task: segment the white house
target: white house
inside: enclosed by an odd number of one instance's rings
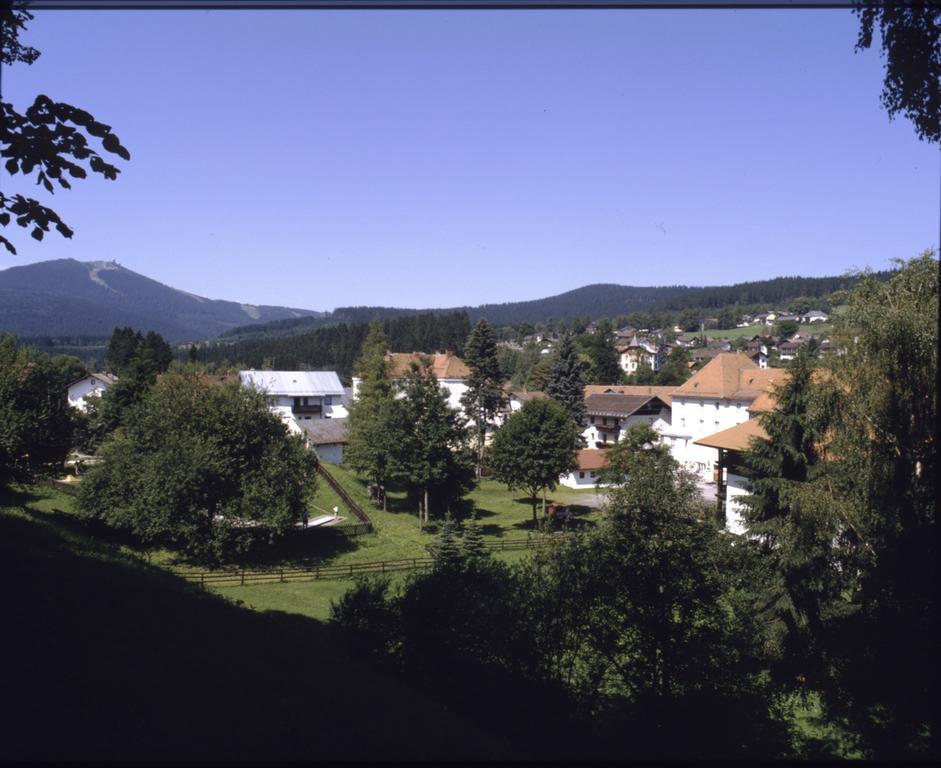
[[[630,342],[617,348],[619,355],[619,365],[627,374],[634,374],[641,365],[651,368],[654,372],[659,371],[664,355],[656,344],[647,340],[641,341],[635,333]]]
[[[332,464],[341,464],[343,460],[343,450],[348,441],[348,419],[317,419],[301,422],[300,426],[305,436],[308,446],[314,450],[320,461]]]
[[[466,379],[470,374],[470,370],[460,358],[450,352],[430,355],[414,352],[412,353],[388,353],[385,358],[390,364],[390,377],[396,381],[401,381],[408,373],[412,362],[420,365],[423,360],[430,360],[431,370],[440,386],[448,392],[448,405],[463,412],[460,398],[467,389]],[[352,380],[353,386],[353,398],[357,398],[362,379],[354,376]]]
[[[670,451],[679,462],[705,479],[711,478],[716,456],[714,448],[696,443],[702,438],[730,428],[749,419],[747,410],[759,395],[770,388],[774,383],[782,381],[786,370],[771,368],[760,369],[745,353],[720,353],[682,385],[672,392],[672,431],[675,435]]]
[[[605,450],[588,448],[580,450],[578,456],[578,465],[576,469],[569,473],[560,477],[559,483],[570,488],[583,488],[597,486],[597,473],[605,464]]]
[[[803,321],[808,324],[810,323],[819,322],[824,323],[828,321],[829,317],[826,313],[816,310],[811,310],[803,317]]]
[[[69,405],[84,412],[87,406],[86,397],[98,397],[117,381],[117,377],[107,373],[92,373],[75,381],[68,386],[68,401]]]
[[[292,434],[303,434],[301,424],[314,420],[337,418],[345,418],[348,414],[343,402],[344,390],[336,373],[332,371],[283,371],[248,370],[238,372],[242,386],[255,388],[266,395],[271,410],[280,417]]]
[[[639,423],[647,424],[661,435],[669,430],[671,423],[671,404],[670,395],[675,387],[617,386],[606,387],[597,385],[587,385],[584,391],[585,412],[583,436],[590,448],[603,448],[618,442],[631,427]]]

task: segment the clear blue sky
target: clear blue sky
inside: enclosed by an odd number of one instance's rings
[[[16,227],[17,257],[0,254],[0,268],[54,258],[111,259],[160,281],[206,297],[319,309],[345,305],[448,306],[540,298],[591,283],[716,285],[777,276],[840,274],[853,267],[885,268],[893,257],[909,258],[938,245],[941,174],[940,148],[920,141],[904,117],[890,122],[879,101],[883,70],[878,49],[853,54],[859,21],[847,10],[809,11],[645,11],[401,12],[205,11],[38,11],[24,40],[43,51],[35,65],[4,68],[4,96],[22,109],[38,92],[85,108],[113,127],[133,155],[116,182],[84,181],[50,201],[76,232],[71,242],[50,234],[41,245]],[[4,172],[3,189],[50,197]]]

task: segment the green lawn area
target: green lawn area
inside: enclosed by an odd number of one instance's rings
[[[751,338],[757,334],[763,336],[771,334],[774,327],[760,324],[745,327],[721,330],[715,329],[704,331],[708,339],[727,339],[732,340],[743,337]],[[833,328],[831,323],[800,324],[797,331],[802,334],[812,334],[818,337],[832,332]]]

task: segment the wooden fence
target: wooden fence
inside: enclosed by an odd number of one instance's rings
[[[331,487],[341,498],[355,516],[365,525],[372,529],[374,525],[368,516],[351,497],[346,490],[325,468],[321,461],[317,467],[317,471],[320,476],[324,478]]]
[[[416,570],[426,570],[432,567],[434,560],[430,557],[385,561],[378,561],[348,565],[300,566],[264,569],[229,569],[200,572],[172,569],[176,575],[203,586],[240,586],[271,583],[280,583],[329,579],[349,579],[358,574],[380,574]],[[563,538],[571,534],[558,533],[545,536],[485,542],[485,547],[490,551],[507,551],[534,548]]]

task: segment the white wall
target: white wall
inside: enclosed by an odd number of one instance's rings
[[[87,377],[75,383],[68,388],[68,401],[70,405],[82,411],[86,411],[86,406],[85,399],[90,396],[100,396],[110,385],[102,383],[99,379]]]
[[[566,475],[561,476],[559,481],[561,485],[571,488],[579,488],[594,487],[597,477],[597,470],[577,470]]]
[[[447,392],[449,406],[460,411],[464,415],[464,410],[460,402],[460,397],[467,391],[467,385],[464,379],[443,378],[438,380],[439,386]],[[352,380],[353,397],[354,399],[358,397],[362,379],[354,376]],[[399,397],[404,397],[404,393],[399,391],[396,396]],[[397,379],[395,383],[400,383]]]
[[[607,417],[607,424],[611,425],[618,421],[620,425],[620,430],[618,434],[618,440],[622,439],[628,430],[636,424],[642,423],[648,425],[661,435],[670,428],[672,416],[670,408],[664,408],[656,415],[634,415],[624,418]],[[604,438],[605,434],[596,428],[602,426],[605,417],[595,416],[595,424],[591,424],[591,417],[585,416],[585,427],[582,433],[588,444],[588,448],[594,448],[596,441],[605,442]],[[612,443],[616,442],[613,434],[607,433],[607,442]]]
[[[747,531],[742,512],[744,508],[740,498],[748,494],[746,487],[747,479],[743,476],[728,473],[725,469],[727,482],[726,489],[726,530],[736,534],[743,534]]]
[[[694,470],[706,479],[712,479],[712,467],[717,458],[716,449],[704,446],[694,445],[694,441],[744,422],[749,418],[747,408],[752,401],[732,401],[715,398],[695,398],[673,395],[672,402],[672,432],[690,436],[688,440],[674,440],[671,449],[674,458],[684,466],[688,461],[697,465]]]

